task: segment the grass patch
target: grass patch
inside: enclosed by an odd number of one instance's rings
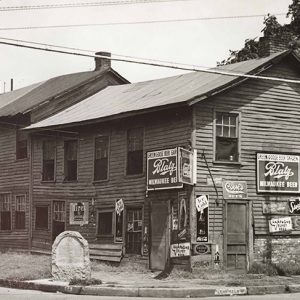
[[[41,255],[33,255],[28,253],[16,252],[5,252],[0,254],[0,279],[19,280],[31,280],[36,279],[47,278],[51,277],[51,269],[50,265],[51,261],[51,256]]]
[[[254,263],[249,271],[249,273],[256,274],[264,274],[270,276],[278,276],[276,275],[283,276],[287,276],[300,275],[300,264],[295,262],[282,262],[277,264],[273,263],[266,263],[268,264],[260,263]]]
[[[102,284],[102,281],[98,279],[90,278],[92,279],[84,279],[86,280],[80,279],[75,279],[77,278],[73,279],[69,282],[69,285],[78,285],[83,286],[98,285]]]

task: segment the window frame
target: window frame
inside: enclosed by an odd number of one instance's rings
[[[126,133],[126,145],[125,170],[125,176],[128,177],[139,177],[144,176],[145,172],[145,158],[144,160],[145,154],[145,128],[142,126],[135,126],[137,127],[133,127],[127,128]],[[142,168],[141,172],[137,173],[129,174],[128,171],[128,163],[129,145],[129,132],[130,130],[134,130],[137,129],[141,129],[142,135]]]
[[[79,140],[77,139],[67,139],[69,140],[64,140],[64,157],[63,161],[64,169],[64,182],[77,182],[78,180],[78,172],[79,154]],[[67,163],[68,161],[66,157],[66,143],[76,142],[77,147],[76,160],[76,179],[68,179],[67,167]]]
[[[110,177],[110,160],[111,142],[111,138],[109,134],[102,134],[104,135],[99,135],[95,136],[94,141],[94,153],[93,172],[93,181],[96,182],[101,182],[108,181]],[[96,144],[96,140],[101,138],[107,138],[108,142],[107,143],[107,171],[106,178],[104,179],[96,179]]]
[[[49,227],[50,225],[49,219],[50,205],[48,204],[36,204],[34,207],[34,229],[37,230],[44,231],[42,230],[47,231],[51,228]],[[47,208],[47,228],[45,227],[37,227],[37,223],[36,225],[37,219],[37,208]]]
[[[2,216],[1,203],[1,198],[0,201],[0,232],[11,231],[12,229],[12,220],[13,222],[12,217],[12,193],[10,192],[2,192],[4,193],[0,193],[0,197],[2,195],[9,195],[9,205],[10,211],[9,209],[10,215],[10,221],[9,228],[7,229],[2,229],[1,226],[2,222],[2,218],[1,214]],[[2,212],[8,212],[6,211],[2,210],[4,211]]]
[[[213,163],[222,164],[235,164],[240,165],[241,163],[241,112],[233,110],[231,111],[223,110],[219,110],[217,109],[213,111]],[[237,160],[229,161],[231,160],[218,160],[216,159],[217,151],[217,115],[218,113],[230,115],[235,115],[237,119],[236,121],[237,145]]]
[[[104,209],[99,209],[97,210],[97,214],[96,225],[97,223],[96,229],[96,233],[97,237],[107,237],[112,238],[114,237],[115,225],[115,210],[113,208],[109,209],[110,208],[106,208]],[[100,219],[99,214],[101,214],[102,213],[111,213],[112,219],[112,224],[111,233],[107,234],[101,234],[99,231],[99,221]]]
[[[16,138],[15,143],[16,141],[16,147],[15,156],[16,160],[24,160],[29,158],[29,145],[28,140],[29,136],[27,132],[23,131],[21,131],[21,128],[17,128],[16,131]],[[22,155],[20,158],[20,149],[24,149],[25,147],[21,148],[20,146],[19,148],[19,143],[23,142],[26,141],[26,152],[26,156],[23,157]],[[22,137],[26,137],[25,139]],[[20,138],[21,136],[21,140]]]
[[[56,180],[56,168],[57,150],[57,144],[56,140],[52,140],[50,139],[48,140],[43,140],[42,143],[42,182],[55,182]],[[53,172],[53,178],[52,180],[48,180],[44,179],[44,167],[45,165],[44,160],[45,162],[44,155],[44,144],[50,142],[54,144],[54,154],[53,165],[54,163]]]
[[[26,215],[27,211],[26,207],[27,199],[26,194],[18,194],[14,196],[15,200],[14,222],[14,229],[19,230],[26,230]],[[24,212],[24,228],[17,228],[17,227],[16,223],[17,224],[16,220],[17,212]],[[21,197],[22,195],[24,198],[24,210],[18,210],[18,206],[17,197]]]

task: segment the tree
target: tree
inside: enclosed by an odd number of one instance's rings
[[[287,16],[292,18],[290,24],[281,25],[277,20],[276,16],[268,14],[264,19],[264,23],[265,27],[262,29],[263,37],[267,38],[276,37],[283,37],[284,35],[295,36],[296,38],[295,40],[291,40],[289,47],[294,48],[300,48],[300,0],[293,0],[292,4],[290,4],[288,9]],[[230,54],[228,58],[220,62],[216,62],[218,66],[239,62],[247,60],[261,57],[262,53],[260,51],[261,39],[253,38],[255,39],[247,39],[243,48],[239,50],[229,50]]]

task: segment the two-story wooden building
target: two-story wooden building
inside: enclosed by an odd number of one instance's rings
[[[220,264],[229,269],[247,269],[253,261],[299,260],[300,240],[299,200],[300,132],[299,127],[300,105],[300,56],[294,51],[282,51],[263,58],[246,61],[214,69],[214,73],[196,72],[150,81],[109,87],[69,108],[29,127],[32,139],[32,243],[41,249],[50,249],[54,237],[63,230],[78,230],[91,243],[117,245],[121,244],[126,255],[134,254],[148,258],[151,269],[162,269],[170,263],[202,268]],[[197,176],[193,179],[193,153],[196,149],[197,155],[196,166]]]
[[[31,181],[31,151],[30,142],[26,132],[19,130],[25,127],[44,118],[52,115],[99,91],[109,85],[128,83],[125,79],[110,67],[110,60],[103,58],[96,58],[96,67],[94,71],[82,72],[60,76],[13,91],[5,93],[0,95],[0,248],[10,248],[27,249],[31,248],[31,240],[30,236],[31,221],[29,216],[31,215],[31,191],[28,187],[32,186]],[[107,56],[107,53],[99,53]]]

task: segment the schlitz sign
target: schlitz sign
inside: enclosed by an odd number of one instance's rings
[[[279,193],[300,193],[299,182],[299,169],[300,157],[299,155],[287,154],[265,153],[257,153],[257,188],[258,192]]]
[[[223,198],[226,199],[247,199],[247,182],[245,181],[223,181],[222,185],[223,187]]]
[[[300,214],[300,198],[293,198],[289,199],[289,209],[291,214]]]
[[[179,181],[178,170],[178,148],[170,148],[172,149],[167,149],[156,151],[147,152],[147,190],[169,189],[172,188],[180,188],[184,185]]]

